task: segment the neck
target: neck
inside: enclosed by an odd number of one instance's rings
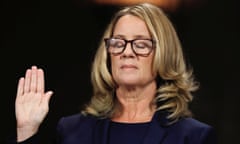
[[[156,93],[156,84],[157,83],[153,82],[143,88],[137,87],[131,88],[119,87],[116,92],[117,98],[119,102],[119,107],[120,107],[112,119],[113,121],[124,122],[144,122],[151,121],[153,114],[154,116],[155,108],[155,104],[152,103]]]

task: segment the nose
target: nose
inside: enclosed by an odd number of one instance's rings
[[[135,54],[135,53],[132,47],[131,42],[128,42],[126,45],[126,47],[124,51],[123,50],[123,55],[126,56],[134,56]]]

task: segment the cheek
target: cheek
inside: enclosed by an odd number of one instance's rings
[[[144,67],[144,71],[148,73],[152,73],[152,59],[150,58],[151,59],[147,59],[142,63],[142,67]]]
[[[115,73],[117,69],[117,64],[118,66],[116,58],[111,57],[111,72],[114,74]]]
[[[141,67],[143,68],[142,71],[141,75],[146,78],[149,79],[151,79],[155,77],[156,75],[154,71],[153,73],[153,68],[152,67],[153,63],[152,59],[148,59],[142,63]]]
[[[141,67],[142,67],[142,75],[143,75],[147,76],[148,74],[148,76],[151,75],[152,75],[152,64],[150,63],[143,63]]]

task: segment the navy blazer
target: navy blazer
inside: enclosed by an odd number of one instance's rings
[[[217,139],[216,134],[214,130],[211,126],[196,120],[192,118],[183,118],[179,119],[176,123],[170,125],[166,125],[168,121],[165,114],[158,112],[156,112],[153,117],[150,123],[147,134],[144,138],[142,144],[217,144]],[[53,143],[62,144],[108,144],[108,136],[110,123],[110,119],[106,118],[105,119],[101,119],[91,116],[86,116],[79,114],[75,114],[75,115],[64,117],[59,120],[57,127],[57,137]],[[38,144],[39,142],[38,138],[38,134],[37,134],[26,140],[18,144]],[[10,140],[7,144],[16,144],[16,136],[14,139]]]
[[[156,112],[150,124],[150,128],[148,129],[148,133],[145,137],[142,144],[217,144],[216,136],[214,130],[211,126],[196,120],[192,118],[182,118],[175,123],[171,125],[166,125],[167,121],[166,117],[164,117],[160,112]],[[95,117],[89,116],[84,116],[80,114],[76,114],[68,117],[61,118],[57,126],[58,136],[57,143],[62,144],[107,144],[108,136],[108,132],[110,121],[110,119],[100,119]]]

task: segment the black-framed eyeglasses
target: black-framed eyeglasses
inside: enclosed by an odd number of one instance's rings
[[[148,56],[151,52],[155,46],[155,41],[152,39],[137,39],[129,40],[117,38],[106,38],[104,39],[106,47],[109,53],[110,53],[115,55],[123,53],[126,48],[128,42],[129,43],[131,44],[131,48],[133,52],[137,55],[144,56]]]

